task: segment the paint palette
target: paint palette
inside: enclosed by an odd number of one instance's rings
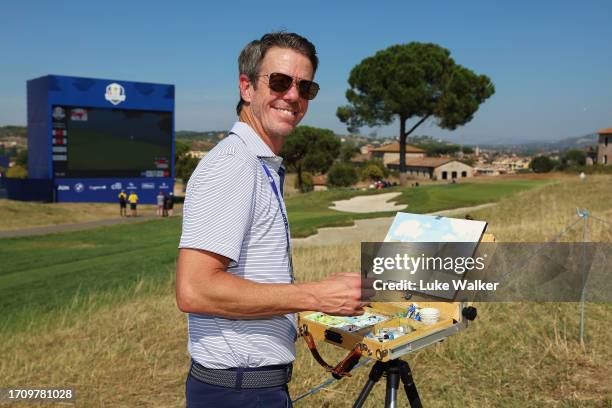
[[[326,326],[349,332],[359,331],[366,328],[369,328],[377,324],[387,321],[390,317],[385,315],[366,311],[362,316],[333,316],[318,312],[305,315],[303,318]]]

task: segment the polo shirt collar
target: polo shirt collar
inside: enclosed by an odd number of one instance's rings
[[[283,158],[276,155],[254,130],[246,123],[237,121],[229,132],[237,135],[247,147],[247,149],[258,157],[264,159],[277,173],[280,167],[284,167],[282,164]]]
[[[261,138],[249,125],[243,122],[236,122],[233,126],[230,132],[235,134],[244,142],[248,149],[258,157],[267,158],[278,157]]]

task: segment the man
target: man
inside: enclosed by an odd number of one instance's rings
[[[172,192],[171,192],[165,196],[165,204],[164,208],[166,212],[165,215],[169,217],[172,217],[173,215],[174,197]]]
[[[359,274],[337,274],[320,282],[293,283],[288,223],[282,195],[284,171],[279,153],[284,141],[305,115],[309,101],[316,96],[318,85],[312,81],[318,64],[315,47],[306,39],[294,33],[272,33],[248,44],[239,56],[239,77],[240,101],[237,108],[239,119],[226,139],[219,143],[199,164],[189,181],[184,208],[183,228],[177,265],[176,294],[178,307],[188,314],[189,339],[187,345],[193,361],[186,383],[187,407],[291,407],[286,384],[290,381],[291,364],[295,357],[295,341],[297,337],[296,311],[315,310],[337,315],[363,314]]]
[[[131,191],[128,197],[128,201],[130,204],[131,216],[133,217],[137,217],[137,207],[138,199],[139,199],[137,195],[134,191]]]
[[[124,190],[121,190],[121,191],[118,196],[118,198],[120,206],[120,216],[127,216],[126,209],[127,199],[127,195]]]

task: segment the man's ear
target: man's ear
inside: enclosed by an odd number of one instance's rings
[[[251,102],[251,94],[253,89],[253,85],[251,84],[250,80],[247,75],[243,74],[242,73],[239,77],[239,82],[240,94],[243,101],[249,103]]]

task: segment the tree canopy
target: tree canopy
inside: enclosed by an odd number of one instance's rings
[[[190,150],[189,145],[183,142],[177,140],[175,143],[175,177],[181,179],[185,186],[191,175],[199,163],[199,159],[188,154]]]
[[[354,166],[347,163],[337,162],[332,165],[327,175],[327,185],[334,187],[349,187],[355,184],[359,179],[358,173]]]
[[[547,156],[536,156],[530,163],[529,166],[534,172],[539,173],[545,173],[549,172],[553,170],[558,163]]]
[[[479,75],[455,62],[450,55],[450,51],[436,44],[412,42],[413,43],[392,46],[365,59],[352,69],[348,81],[350,87],[345,94],[350,105],[341,106],[337,110],[338,119],[347,124],[348,131],[353,132],[365,125],[372,127],[389,124],[398,118],[400,125],[400,173],[405,174],[405,146],[407,136],[429,118],[435,118],[439,127],[452,130],[470,121],[481,104],[494,93],[494,85],[486,75]],[[412,119],[417,121],[407,132],[406,127],[407,121]]]
[[[297,185],[300,190],[304,191],[303,184],[302,173],[306,171],[314,174],[326,172],[340,153],[341,143],[340,141],[331,130],[305,126],[301,126],[294,129],[292,133],[287,136],[280,154],[284,159],[285,164],[297,172]]]

